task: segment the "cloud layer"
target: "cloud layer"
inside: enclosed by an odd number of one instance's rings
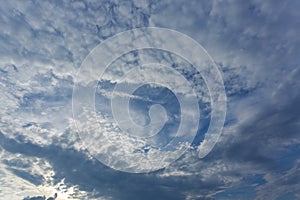
[[[300,79],[299,61],[300,30],[299,1],[246,1],[149,1],[54,1],[45,2],[33,1],[10,1],[0,6],[0,158],[0,198],[17,199],[51,197],[56,191],[59,199],[237,199],[300,199],[299,166],[300,122],[299,97]],[[165,169],[147,174],[131,174],[115,171],[105,166],[95,159],[86,151],[75,130],[72,119],[72,92],[75,76],[83,60],[94,47],[110,36],[132,28],[158,26],[177,30],[190,36],[203,45],[216,62],[222,72],[228,99],[228,110],[224,130],[219,142],[208,156],[200,160],[194,148],[186,152],[182,157]],[[206,106],[207,94],[203,94],[203,107],[209,110]],[[202,138],[199,134],[193,143],[197,146]],[[203,123],[207,124],[209,120],[204,119]]]

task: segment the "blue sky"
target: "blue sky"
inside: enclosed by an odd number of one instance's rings
[[[173,1],[169,0],[157,1],[138,0],[126,1],[34,1],[11,1],[0,4],[0,184],[0,199],[30,199],[53,196],[56,191],[59,199],[187,199],[300,199],[300,139],[299,135],[300,129],[300,70],[299,66],[300,60],[300,2],[295,0],[279,1]],[[181,157],[166,168],[151,173],[135,174],[117,171],[104,165],[88,152],[77,134],[73,124],[72,109],[72,92],[77,73],[84,59],[96,46],[115,34],[131,29],[152,26],[176,30],[189,36],[201,44],[216,62],[223,78],[227,97],[227,113],[222,134],[214,148],[205,158],[199,160],[196,149],[187,150]],[[199,99],[199,107],[201,111],[200,129],[193,143],[196,147],[202,139],[209,122],[210,105],[207,101],[207,90],[202,79],[193,77],[191,81],[198,84],[194,87],[204,92]],[[99,112],[106,113],[108,104],[102,96],[103,103],[98,106]],[[169,114],[178,114],[178,110],[168,104],[169,99],[165,97],[166,105],[170,106]],[[147,103],[134,100],[132,106],[136,109]],[[159,57],[151,52],[149,58],[156,61],[169,56]],[[112,83],[108,82],[101,87],[113,87]],[[144,114],[144,118],[137,118],[146,122],[150,120]],[[120,65],[120,59],[115,64]]]

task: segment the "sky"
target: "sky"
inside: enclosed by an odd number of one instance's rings
[[[300,199],[300,84],[300,12],[300,2],[296,0],[239,1],[235,0],[222,1],[144,0],[119,1],[97,0],[75,1],[39,1],[35,0],[21,1],[10,0],[0,3],[0,199],[25,200],[52,198],[57,192],[57,199],[96,199],[103,200],[156,199],[160,200],[229,199]],[[186,58],[158,49],[140,49],[123,54],[112,62],[102,78],[95,67],[90,71],[84,69],[85,63],[89,66],[89,56],[114,36],[128,30],[147,27],[158,27],[184,34],[204,47],[200,58],[211,58],[215,64],[210,68],[202,68],[202,76],[196,73],[197,69]],[[127,77],[122,91],[122,83],[117,97],[128,99],[127,104],[131,110],[129,114],[135,123],[144,125],[164,121],[165,125],[154,138],[134,141],[120,131],[129,129],[126,121],[121,128],[116,128],[112,121],[116,118],[126,120],[123,108],[117,98],[115,110],[111,110],[112,89],[121,81],[124,73]],[[213,109],[225,111],[214,105],[214,92],[204,75],[214,74],[215,82],[222,78],[226,99],[226,115],[222,131],[211,151],[204,158],[199,158],[199,150],[212,121]],[[89,135],[82,133],[78,127],[78,119],[84,119],[79,125],[93,127],[90,116],[80,117],[85,110],[74,110],[79,103],[89,102],[87,94],[93,87],[98,130],[100,134]],[[132,88],[141,77],[153,82],[170,83],[173,90],[150,84],[138,88],[129,96],[122,93],[125,87]],[[130,70],[147,62],[169,65],[183,77],[162,69],[153,68],[130,75]],[[171,139],[179,128],[181,119],[187,123],[186,127],[198,126],[197,131],[191,131],[177,140]],[[136,160],[141,157],[155,160],[157,155],[169,164],[159,162],[156,166]],[[121,46],[117,46],[115,52],[105,51],[95,60],[101,62],[114,53],[120,53]],[[186,139],[190,143],[181,149],[163,148],[169,141],[175,141],[178,148]],[[180,49],[188,55],[200,56],[195,46]],[[184,94],[186,108],[174,95],[175,91]],[[190,121],[193,110],[201,112],[196,124]],[[195,92],[198,106],[194,107],[191,98]],[[175,37],[173,44],[188,44]],[[146,135],[145,129],[134,129],[133,134],[138,130]],[[182,114],[190,114],[190,117],[177,117]],[[161,44],[150,41],[148,45]],[[151,107],[158,104],[164,107]],[[103,139],[109,137],[110,143]],[[215,95],[221,95],[219,89]],[[158,34],[158,39],[165,37]]]

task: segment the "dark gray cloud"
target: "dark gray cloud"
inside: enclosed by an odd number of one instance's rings
[[[204,199],[206,195],[210,195],[211,191],[222,189],[223,183],[214,179],[205,182],[201,181],[199,176],[168,176],[164,177],[158,176],[161,172],[155,172],[148,174],[130,174],[113,170],[103,165],[98,161],[90,158],[86,152],[79,152],[73,149],[65,149],[55,145],[45,146],[40,146],[28,142],[24,143],[16,141],[17,140],[6,138],[1,132],[0,136],[1,146],[7,151],[14,154],[21,154],[24,156],[44,158],[50,162],[55,172],[55,181],[58,182],[63,178],[65,178],[66,183],[78,185],[81,190],[87,191],[93,193],[89,198],[111,197],[115,199],[183,199],[189,194],[197,194],[200,189],[202,195],[198,195],[200,199]],[[36,179],[31,180],[32,177],[24,177],[37,186],[43,181],[42,178],[36,177]],[[18,176],[20,175],[17,171],[12,168],[11,171]],[[26,176],[26,171],[22,173]]]

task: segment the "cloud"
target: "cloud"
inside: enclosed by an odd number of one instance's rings
[[[144,174],[132,174],[115,171],[101,164],[97,161],[89,157],[88,154],[71,149],[64,149],[58,146],[53,145],[40,147],[40,146],[30,143],[19,143],[12,139],[5,138],[5,136],[1,133],[1,146],[7,151],[14,154],[19,153],[23,155],[23,158],[30,157],[35,157],[47,160],[50,164],[55,173],[54,180],[53,182],[55,183],[62,179],[65,179],[66,184],[78,185],[80,190],[88,192],[88,198],[100,198],[109,199],[110,197],[113,199],[138,199],[142,198],[149,199],[164,199],[168,198],[175,199],[183,199],[187,193],[198,191],[203,183],[202,181],[196,181],[198,178],[194,176],[183,177],[179,176],[157,176],[156,173]],[[210,192],[209,187],[216,188],[219,184],[209,181],[208,188],[203,190],[204,194]],[[73,194],[75,199],[77,194]]]
[[[0,102],[0,143],[5,153],[1,155],[0,198],[20,199],[29,196],[43,196],[35,188],[45,185],[55,188],[64,179],[63,185],[68,188],[74,188],[74,198],[89,199],[218,199],[239,198],[238,190],[252,197],[249,192],[256,193],[256,199],[300,198],[297,179],[299,175],[299,122],[299,63],[299,3],[295,1],[267,1],[229,2],[215,1],[151,1],[144,3],[137,1],[130,2],[106,1],[47,2],[27,1],[10,1],[0,6]],[[201,43],[213,57],[222,71],[228,97],[228,113],[224,132],[214,150],[204,159],[199,160],[195,150],[190,150],[166,169],[151,174],[129,174],[115,171],[103,165],[91,157],[83,148],[71,125],[71,101],[72,85],[76,72],[86,55],[99,43],[108,37],[126,29],[155,25],[174,29],[187,34]],[[192,81],[199,80],[198,77],[191,77]]]
[[[299,160],[297,160],[294,164],[294,166],[286,172],[279,174],[269,174],[265,175],[265,180],[266,178],[267,183],[257,188],[257,194],[256,199],[266,199],[264,198],[272,199],[283,198],[288,197],[284,195],[290,195],[289,199],[290,198],[295,198],[295,199],[300,197],[300,183],[299,185],[300,171]]]

